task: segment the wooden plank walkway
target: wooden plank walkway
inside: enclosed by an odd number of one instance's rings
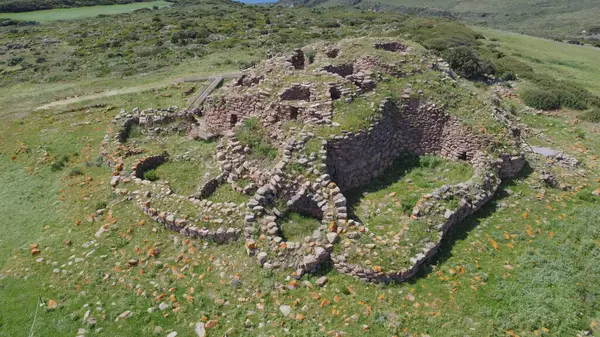
[[[187,109],[189,111],[200,108],[202,104],[206,99],[215,89],[218,86],[222,83],[225,78],[234,78],[242,75],[239,73],[231,73],[229,74],[222,74],[211,77],[212,81],[209,86],[202,90],[198,92],[198,96],[192,100]]]

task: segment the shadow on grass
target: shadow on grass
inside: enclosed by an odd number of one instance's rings
[[[519,174],[513,179],[502,182],[496,194],[495,198],[490,201],[474,214],[468,217],[459,223],[451,227],[445,235],[437,252],[427,263],[425,263],[415,275],[406,282],[410,283],[414,283],[419,279],[425,277],[433,271],[432,265],[438,265],[442,264],[452,257],[452,249],[456,242],[464,240],[468,237],[469,232],[498,210],[498,205],[500,201],[510,196],[506,189],[516,185],[516,181],[527,178],[534,171],[527,162]]]

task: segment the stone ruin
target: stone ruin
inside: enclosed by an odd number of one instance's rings
[[[502,180],[514,177],[525,164],[524,156],[514,147],[499,153],[490,150],[490,135],[475,133],[464,126],[460,119],[446,112],[442,104],[427,100],[423,94],[405,90],[399,98],[384,97],[371,107],[373,115],[368,127],[353,131],[343,130],[336,120],[335,100],[342,100],[350,105],[354,100],[372,97],[379,84],[388,76],[405,77],[432,70],[447,79],[449,70],[435,59],[424,69],[408,70],[397,65],[382,62],[376,54],[341,60],[336,58],[349,53],[352,42],[342,42],[334,47],[324,47],[316,53],[317,62],[310,64],[300,49],[290,57],[276,57],[265,61],[254,70],[243,75],[208,98],[202,111],[207,131],[219,135],[215,156],[219,170],[205,180],[193,196],[176,195],[167,184],[144,180],[144,172],[171,159],[166,153],[146,156],[135,162],[127,174],[123,160],[136,151],[126,146],[127,132],[134,124],[160,134],[184,130],[186,125],[197,123],[199,117],[175,110],[123,112],[113,120],[115,128],[108,132],[102,145],[102,157],[115,170],[110,184],[117,193],[130,196],[145,214],[168,228],[190,237],[220,243],[243,240],[249,256],[266,269],[292,269],[294,278],[315,271],[321,266],[330,265],[340,272],[371,282],[401,282],[413,276],[422,264],[435,254],[445,233],[454,225],[477,211],[494,196]],[[445,185],[422,197],[412,210],[412,219],[427,223],[434,234],[433,239],[411,244],[412,257],[402,262],[403,268],[394,271],[348,259],[347,248],[363,246],[358,236],[375,236],[366,226],[350,216],[345,192],[368,183],[387,169],[404,153],[436,155],[454,161],[466,161],[474,167],[474,174],[468,181],[455,185]],[[258,120],[278,150],[277,159],[266,163],[252,158],[253,149],[239,140],[234,131],[250,117]],[[280,227],[287,212],[296,212],[320,221],[319,227],[300,241],[287,241]],[[206,199],[222,184],[230,184],[236,192],[251,196],[247,203],[227,203],[217,206]],[[158,196],[176,202],[187,202],[197,208],[198,217],[181,217],[167,209],[159,209],[153,204]],[[412,50],[400,41],[366,40],[375,52],[409,55]],[[291,167],[300,167],[306,174],[291,174]],[[156,126],[167,119],[171,126],[157,130]],[[453,198],[459,201],[453,208],[448,208],[448,200]],[[241,181],[250,181],[242,187]]]

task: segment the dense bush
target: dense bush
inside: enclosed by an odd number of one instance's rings
[[[70,159],[68,155],[63,155],[65,156],[62,156],[51,163],[50,168],[52,172],[56,172],[62,170],[68,164],[69,160]]]
[[[496,76],[504,80],[515,80],[518,78],[525,78],[530,77],[533,73],[533,69],[528,65],[512,56],[507,56],[503,53],[496,50],[496,49],[492,47],[490,48],[481,48],[477,51],[481,58],[490,63],[494,67]]]
[[[560,106],[563,107],[579,110],[583,110],[592,106],[600,104],[600,98],[594,95],[580,85],[567,81],[557,80],[547,75],[532,73],[524,77],[536,84],[539,89],[552,93],[559,102]]]
[[[484,79],[486,74],[493,74],[495,71],[492,65],[480,58],[478,54],[472,49],[468,47],[458,47],[449,50],[444,53],[444,57],[449,64],[451,68],[461,76],[469,79],[476,80]]]
[[[542,89],[537,88],[533,89],[526,89],[521,93],[521,97],[524,103],[529,106],[536,109],[545,110],[554,110],[560,108],[561,104],[559,97],[557,97],[553,91],[544,90]]]
[[[145,180],[154,181],[158,180],[159,178],[155,170],[148,170],[150,171],[146,171],[143,175],[143,177]]]
[[[582,119],[587,121],[596,123],[600,123],[600,108],[596,107],[592,109],[587,111],[582,115]]]
[[[39,23],[40,22],[34,21],[23,21],[8,19],[0,19],[0,27],[13,26],[25,26],[38,25]]]
[[[474,47],[479,45],[478,39],[482,38],[481,34],[477,33],[471,29],[455,22],[436,19],[427,19],[414,17],[406,21],[400,28],[400,32],[410,34],[410,38],[420,43],[428,49],[434,50],[442,52],[454,47],[467,46]]]
[[[337,28],[341,26],[336,20],[322,20],[324,21],[317,23],[318,27],[325,28]]]

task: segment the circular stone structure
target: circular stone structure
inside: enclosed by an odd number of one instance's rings
[[[243,240],[249,256],[266,269],[291,269],[295,278],[314,271],[327,263],[340,272],[371,282],[401,282],[411,277],[436,251],[449,228],[475,212],[493,198],[502,180],[515,176],[526,163],[515,142],[507,137],[494,137],[473,126],[472,120],[494,124],[494,129],[503,130],[507,127],[491,118],[495,108],[472,94],[442,61],[416,44],[389,39],[354,39],[332,44],[319,44],[296,50],[293,54],[268,59],[211,95],[205,102],[200,116],[175,109],[122,112],[117,116],[102,145],[102,157],[114,170],[111,186],[122,194],[130,194],[145,214],[168,228],[190,237],[220,243]],[[465,161],[474,167],[474,175],[463,183],[442,186],[424,195],[414,206],[408,228],[419,233],[419,242],[404,242],[400,233],[382,238],[352,216],[344,192],[368,184],[392,165],[393,161],[407,153],[418,155],[431,154],[453,161]],[[214,154],[218,169],[210,176],[199,176],[198,192],[188,196],[176,195],[166,182],[144,180],[144,172],[172,159],[169,153],[149,153],[133,163],[130,170],[124,169],[127,158],[145,151],[128,144],[128,134],[134,126],[156,137],[203,127],[210,133],[219,135]],[[289,212],[316,219],[320,223],[295,241],[286,240],[281,225]],[[403,250],[403,257],[387,266],[374,264],[354,253],[375,248],[383,252],[387,249]],[[247,195],[247,201],[242,203],[227,202],[215,203],[209,200],[218,189],[228,185],[239,195]],[[447,87],[453,102],[478,107],[470,112],[447,108],[448,104],[437,95],[428,96],[428,91],[437,92]],[[189,204],[196,214],[183,216],[169,210],[169,202]],[[308,51],[313,52],[312,64],[303,54]]]

